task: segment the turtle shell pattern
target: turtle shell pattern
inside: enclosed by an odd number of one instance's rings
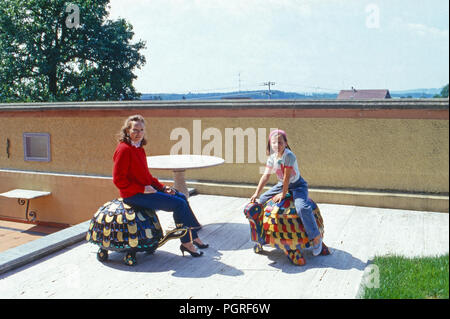
[[[86,236],[87,241],[94,243],[107,250],[120,251],[126,251],[130,250],[139,251],[150,251],[155,250],[158,246],[159,241],[163,236],[163,232],[158,218],[154,210],[134,206],[132,207],[126,204],[120,199],[115,199],[106,203],[98,209],[91,220]]]
[[[312,244],[306,233],[302,222],[296,210],[292,197],[287,197],[282,203],[278,204],[271,199],[264,205],[264,210],[262,219],[264,232],[264,241],[271,246],[289,251],[311,247]],[[315,219],[320,232],[323,237],[324,231],[324,226],[322,217],[319,208],[314,201],[310,200],[310,204],[312,208]]]

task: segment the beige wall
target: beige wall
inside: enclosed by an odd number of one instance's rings
[[[36,198],[30,200],[29,211],[35,210],[37,216],[36,221],[42,222],[68,224],[73,225],[84,221],[90,219],[100,206],[111,199],[119,197],[117,191],[113,185],[110,178],[96,178],[77,176],[66,176],[58,174],[40,174],[25,172],[13,172],[0,170],[0,194],[15,188],[47,191],[51,192],[51,196]],[[25,219],[26,204],[22,206],[18,204],[17,199],[0,197],[0,217],[6,217],[19,220]]]
[[[222,134],[222,155],[225,156],[225,128],[266,128],[267,136],[271,127],[284,129],[287,133],[290,146],[297,157],[302,174],[312,187],[329,187],[411,191],[422,192],[448,192],[449,130],[448,121],[411,119],[372,119],[300,118],[288,119],[284,118],[262,119],[207,118],[201,120],[202,128],[216,127]],[[243,164],[231,163],[217,168],[187,171],[187,179],[195,179],[232,182],[257,183],[259,179],[259,167],[265,163],[247,163],[247,153]],[[176,141],[169,141],[170,131],[175,127],[186,127],[192,133],[193,119],[159,118],[150,126],[154,126],[152,144],[147,149],[152,154],[168,154]],[[203,141],[202,148],[206,146],[210,141]],[[156,173],[166,175],[163,171]]]
[[[328,187],[390,190],[435,193],[449,192],[449,124],[448,120],[414,119],[283,118],[192,118],[164,117],[152,118],[147,116],[147,132],[149,143],[145,148],[148,155],[168,154],[178,140],[170,140],[171,131],[180,127],[189,130],[192,151],[193,137],[192,127],[194,120],[201,120],[202,132],[211,126],[221,131],[222,156],[225,157],[225,128],[255,128],[266,128],[267,136],[271,127],[282,128],[287,132],[290,146],[297,156],[302,174],[312,187]],[[0,112],[0,126],[3,134],[0,143],[0,168],[80,174],[112,176],[112,157],[116,143],[115,136],[122,124],[123,117],[63,117],[41,118],[26,117],[2,118]],[[247,151],[245,151],[244,163],[229,163],[215,168],[192,170],[186,173],[187,179],[233,182],[257,183],[259,179],[259,167],[263,164],[256,157],[256,163],[248,163]],[[51,162],[24,162],[22,132],[49,132],[51,137]],[[171,177],[171,172],[154,170],[154,176]],[[6,155],[6,137],[10,140],[10,159]],[[203,140],[200,145],[202,150],[210,141]],[[234,142],[232,153],[236,157],[236,142]],[[248,143],[245,139],[244,150],[248,149]]]
[[[188,104],[184,110],[177,104],[162,107],[156,103],[136,106],[75,109],[65,106],[54,109],[0,108],[0,169],[64,173],[79,175],[90,175],[110,177],[112,173],[112,157],[116,144],[116,136],[125,118],[129,115],[139,113],[147,119],[147,136],[149,143],[145,148],[148,155],[169,154],[172,147],[180,140],[171,140],[170,135],[177,129],[185,129],[189,132],[190,152],[194,153],[193,144],[198,142],[202,151],[210,141],[198,134],[209,133],[208,128],[212,128],[221,135],[215,141],[221,145],[222,158],[231,149],[232,155],[236,156],[236,140],[234,148],[226,148],[226,129],[254,130],[257,139],[250,143],[256,152],[260,146],[263,152],[270,128],[281,128],[287,132],[290,146],[297,156],[301,172],[312,188],[324,188],[391,191],[449,195],[449,128],[448,105],[433,110],[416,108],[405,110],[400,108],[377,110],[376,116],[369,112],[352,109],[321,108],[316,110],[312,101],[310,107],[282,106],[267,104],[260,108],[250,109],[235,104],[224,106],[218,105],[208,109]],[[71,215],[78,214],[90,217],[93,209],[117,194],[110,179],[87,179],[71,177],[54,177],[32,174],[11,174],[3,172],[0,176],[0,193],[15,188],[45,189],[51,187],[52,197],[33,200],[39,211],[37,215],[43,219],[47,218],[45,211],[53,211],[48,218],[53,221],[72,223],[80,220]],[[256,153],[256,163],[249,163],[246,150],[243,163],[227,163],[217,167],[186,171],[187,180],[211,181],[217,183],[234,183],[257,184],[260,177],[259,171],[264,162],[260,162]],[[22,136],[23,132],[45,132],[51,135],[51,162],[24,162]],[[25,208],[7,205],[4,198],[0,198],[0,215],[22,216]],[[152,170],[153,175],[162,178],[172,178],[171,171]],[[6,154],[6,138],[10,139],[10,158]],[[67,193],[73,194],[74,203],[67,197]],[[245,139],[244,148],[250,147]],[[198,126],[194,133],[194,122]]]

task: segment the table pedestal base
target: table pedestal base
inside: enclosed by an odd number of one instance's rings
[[[185,198],[189,198],[189,191],[186,184],[185,179],[185,170],[176,170],[178,171],[173,171],[174,179],[174,188],[178,191],[182,193],[187,197]]]

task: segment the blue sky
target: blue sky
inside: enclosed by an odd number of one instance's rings
[[[447,0],[378,0],[147,0],[110,0],[110,19],[124,18],[133,25],[136,39],[147,41],[147,48],[143,53],[148,61],[142,69],[136,71],[138,78],[133,85],[142,93],[164,93],[213,92],[264,89],[263,82],[275,82],[273,89],[295,92],[312,92],[335,91],[353,86],[360,89],[383,89],[398,90],[422,88],[440,88],[449,82],[449,6]]]

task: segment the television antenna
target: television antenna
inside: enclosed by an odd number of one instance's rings
[[[265,82],[261,85],[266,86],[268,86],[268,94],[270,100],[271,98],[271,85],[275,85],[277,83],[269,81],[267,82]]]

